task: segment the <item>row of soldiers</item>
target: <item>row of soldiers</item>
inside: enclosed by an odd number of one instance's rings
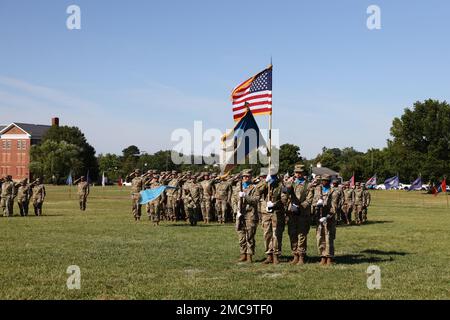
[[[10,175],[9,175],[0,179],[1,190],[0,199],[0,205],[4,216],[9,217],[13,216],[14,200],[17,199],[17,203],[20,211],[20,216],[27,216],[29,211],[29,205],[31,201],[36,216],[41,216],[43,204],[46,196],[46,190],[41,177],[30,183],[28,183],[28,179],[22,179],[19,183],[15,183]]]
[[[262,225],[264,232],[264,240],[267,258],[264,263],[278,263],[281,252],[282,235],[287,223],[293,258],[292,264],[304,264],[306,255],[306,241],[310,226],[313,222],[318,226],[317,237],[322,264],[329,264],[333,263],[335,227],[339,220],[350,224],[352,212],[357,225],[367,220],[367,208],[370,204],[370,195],[361,184],[357,184],[355,190],[347,184],[340,188],[336,180],[331,184],[329,176],[318,177],[310,183],[305,179],[303,166],[295,166],[293,177],[278,177],[262,173],[258,178],[252,179],[250,170],[246,170],[239,175],[226,178],[213,176],[206,172],[199,175],[193,175],[189,172],[181,175],[175,171],[158,174],[155,170],[150,170],[142,176],[138,169],[126,177],[132,182],[132,212],[136,221],[141,219],[140,191],[147,188],[154,189],[164,185],[171,186],[155,200],[147,204],[147,214],[156,226],[163,219],[171,220],[184,219],[195,225],[201,218],[206,224],[215,219],[219,223],[226,223],[227,213],[231,213],[238,232],[241,251],[240,261],[252,261],[255,245],[254,236],[258,223]]]

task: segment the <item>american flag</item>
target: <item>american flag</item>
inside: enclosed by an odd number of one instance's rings
[[[237,121],[245,115],[247,107],[248,106],[253,115],[272,114],[272,66],[269,66],[268,68],[247,80],[238,86],[232,91],[233,113],[234,120]]]

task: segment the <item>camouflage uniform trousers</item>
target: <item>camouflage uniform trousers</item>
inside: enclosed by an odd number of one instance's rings
[[[226,200],[216,199],[215,208],[216,208],[217,220],[218,223],[225,223],[225,220],[227,208],[227,202]]]
[[[367,206],[363,206],[362,211],[362,222],[367,222],[367,216],[368,210]]]
[[[307,239],[309,231],[310,231],[311,215],[309,214],[310,210],[309,209],[305,210],[300,210],[298,214],[295,214],[291,212],[288,215],[288,232],[290,240],[292,253],[294,255],[306,255],[307,251]]]
[[[196,204],[191,204],[187,206],[185,206],[185,210],[187,215],[188,220],[191,226],[196,226],[199,219],[199,217],[200,203],[194,203]]]
[[[29,211],[29,198],[18,198],[17,202],[19,207],[21,217],[22,216],[27,216]]]
[[[334,242],[336,235],[336,221],[334,216],[325,223],[318,223],[316,234],[317,245],[319,254],[321,257],[334,258]]]
[[[42,214],[43,201],[42,200],[34,199],[33,202],[34,212],[36,216],[41,216]]]
[[[255,236],[258,224],[258,220],[250,219],[243,219],[239,222],[241,225],[238,231],[237,230],[239,240],[240,252],[241,255],[245,254],[250,255],[254,255],[255,251]]]
[[[177,220],[176,219],[177,202],[175,196],[169,195],[168,194],[166,208],[167,212],[167,216],[168,220],[173,221]]]
[[[0,203],[3,213],[4,216],[7,217],[13,216],[13,197],[12,195],[9,195],[1,197],[1,199]]]
[[[238,210],[239,206],[239,200],[237,200],[233,198],[232,197],[231,204],[232,210],[233,222],[236,222],[236,214]]]
[[[353,209],[354,217],[355,222],[358,223],[362,222],[363,214],[363,206],[361,205],[354,205]]]
[[[201,201],[201,209],[204,222],[208,223],[211,219],[212,221],[211,213],[212,201],[209,199],[205,199]]]
[[[158,201],[152,201],[147,204],[147,208],[146,209],[148,216],[151,221],[155,223],[159,223],[161,219],[162,206],[160,202]]]
[[[282,245],[282,237],[285,227],[285,218],[283,213],[279,211],[275,213],[262,213],[262,225],[264,237],[265,249],[265,254],[268,255],[272,254],[279,256],[281,255]]]
[[[352,209],[352,205],[348,203],[344,203],[342,207],[343,216],[343,220],[345,220],[345,222],[350,222],[351,220]]]
[[[80,210],[84,211],[86,210],[87,196],[89,195],[85,194],[79,194],[79,200]]]
[[[141,215],[141,209],[142,205],[139,203],[140,199],[140,194],[138,193],[132,193],[132,197],[131,195],[132,201],[132,212],[133,216],[137,219],[140,219]]]

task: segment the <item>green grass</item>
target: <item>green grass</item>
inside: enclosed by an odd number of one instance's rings
[[[331,267],[319,267],[318,261],[314,227],[310,231],[308,252],[313,262],[301,267],[287,264],[273,265],[236,263],[239,251],[236,233],[232,225],[201,225],[193,228],[183,223],[164,223],[156,228],[147,219],[137,224],[131,217],[129,189],[92,187],[86,213],[80,213],[75,195],[70,200],[67,187],[48,187],[43,217],[30,216],[26,218],[16,216],[12,218],[0,218],[0,299],[450,299],[450,209],[446,209],[446,200],[443,194],[436,197],[415,192],[373,191],[369,215],[370,223],[364,226],[338,227],[336,243],[337,264]],[[366,270],[369,265],[379,265],[382,273],[382,289],[370,291],[366,285]],[[81,269],[81,290],[68,290],[66,286],[68,265],[78,265]],[[259,225],[255,261],[264,259],[262,229]],[[286,229],[283,239],[283,261],[290,259],[289,241]]]

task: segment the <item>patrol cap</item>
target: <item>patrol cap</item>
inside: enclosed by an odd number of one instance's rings
[[[332,184],[337,184],[340,182],[336,179],[332,179],[331,183],[332,181]]]
[[[331,178],[328,174],[324,174],[321,178],[322,181],[330,181],[331,179]]]
[[[302,165],[298,164],[300,165],[295,165],[294,169],[294,173],[299,172],[303,173],[304,171],[304,165]]]
[[[26,183],[28,179],[26,178],[25,178],[21,180],[21,183]]]
[[[176,170],[172,170],[171,174],[172,173],[173,174],[177,174],[177,171]]]
[[[242,176],[252,176],[252,170],[250,169],[244,169],[241,173]]]
[[[357,183],[354,185],[359,186],[362,184],[360,182],[355,182]]]

